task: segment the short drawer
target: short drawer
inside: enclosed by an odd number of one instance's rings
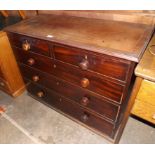
[[[51,91],[42,87],[38,86],[34,84],[30,84],[27,89],[28,89],[28,92],[40,101],[46,102],[48,104],[59,110],[77,120],[98,131],[103,133],[111,137],[114,128],[114,124],[107,121],[95,115],[79,106],[66,99]]]
[[[113,121],[116,121],[119,110],[119,106],[117,106],[103,99],[101,99],[92,93],[88,91],[76,86],[63,81],[53,76],[48,75],[37,70],[29,67],[23,66],[25,65],[20,65],[20,66],[23,76],[32,81],[39,84],[44,86],[55,91],[68,98],[76,102],[83,107],[88,109],[94,112],[99,114],[103,117],[104,117]]]
[[[72,47],[61,46],[55,45],[53,49],[54,50],[54,54],[56,59],[79,67],[80,68],[84,70],[91,70],[95,72],[97,72],[106,76],[117,79],[121,81],[126,81],[130,65],[130,61],[125,60],[116,58],[109,56],[98,54],[99,55],[92,53],[94,52],[87,51],[80,49],[70,48]]]
[[[33,51],[33,52],[47,56],[50,56],[50,51],[49,46],[47,41],[42,40],[26,36],[22,35],[15,34],[15,35],[12,33],[8,33],[9,39],[13,47],[14,46],[15,46],[24,50],[25,51],[30,52],[28,51]]]

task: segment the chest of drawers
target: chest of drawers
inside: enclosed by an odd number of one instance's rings
[[[29,81],[29,85],[27,87],[29,94],[36,99],[46,104],[70,118],[98,133],[103,135],[110,140],[114,142],[118,134],[124,116],[128,107],[128,101],[129,89],[135,65],[139,60],[151,36],[152,31],[152,27],[144,25],[119,22],[90,19],[75,17],[50,15],[47,19],[46,15],[41,15],[30,20],[27,20],[16,25],[9,27],[6,29],[15,55],[25,81]]]

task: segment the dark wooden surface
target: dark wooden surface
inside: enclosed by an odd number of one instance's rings
[[[29,92],[39,100],[41,101],[41,100],[46,102],[52,106],[75,118],[83,123],[84,123],[89,126],[96,129],[97,130],[104,133],[105,134],[111,137],[114,126],[112,123],[108,122],[101,118],[94,115],[89,111],[85,109],[85,110],[61,96],[43,87],[41,87],[35,84],[35,85],[31,83],[27,88]],[[43,97],[38,97],[38,92],[42,92],[44,93]]]
[[[6,31],[13,32],[39,38],[64,44],[71,46],[89,50],[93,50],[93,51],[126,59],[138,62],[140,59],[147,44],[150,39],[153,30],[152,26],[141,24],[135,24],[131,23],[114,21],[84,18],[59,15],[50,15],[48,16],[44,15],[40,15],[30,19],[26,20],[5,29]]]
[[[146,25],[112,21],[60,16],[50,15],[52,16],[39,16],[8,28],[7,29],[11,44],[25,81],[29,81],[30,83],[27,88],[29,93],[38,100],[51,106],[59,110],[91,128],[111,138],[113,141],[118,140],[124,130],[119,128],[126,123],[124,120],[124,115],[128,109],[128,102],[129,88],[131,84],[131,78],[133,74],[135,65],[135,61],[138,62],[142,53],[146,46],[152,32],[152,27]]]
[[[74,115],[70,114],[66,109],[64,104],[60,107],[56,105],[54,107],[70,115],[77,120],[82,117],[82,115],[77,117],[76,114],[79,108],[85,110],[94,115],[96,120],[102,120],[104,121],[100,124],[95,125],[91,125],[91,122],[87,123],[83,122],[84,123],[90,127],[108,136],[112,139],[114,138],[122,118],[124,112],[126,108],[125,99],[128,93],[128,89],[133,71],[133,62],[119,58],[114,57],[95,53],[93,51],[89,51],[81,50],[66,46],[63,47],[67,48],[67,52],[76,52],[73,54],[59,54],[56,52],[54,47],[62,47],[61,44],[50,42],[47,43],[48,47],[48,50],[45,50],[49,55],[42,53],[42,49],[39,49],[40,46],[36,48],[31,48],[27,51],[23,50],[22,44],[25,40],[20,41],[18,38],[26,38],[30,43],[34,38],[22,36],[17,35],[17,39],[16,38],[16,34],[9,33],[10,41],[12,45],[13,50],[20,67],[21,71],[26,82],[30,81],[31,84],[38,92],[34,93],[30,85],[28,88],[29,93],[37,98],[43,98],[39,101],[42,101],[53,106],[59,100],[51,99],[52,95],[50,91],[54,92],[60,96],[65,98],[77,106],[77,110]],[[88,60],[90,66],[86,69],[80,68],[78,64],[83,58]],[[102,129],[103,122],[112,124],[112,128],[108,129]],[[37,89],[40,85],[41,87],[40,91]],[[41,43],[45,41],[38,39]],[[100,63],[100,65],[95,65],[95,63]],[[77,55],[79,59],[75,59]],[[46,96],[43,96],[46,91]],[[39,41],[35,38],[36,42]],[[95,71],[95,66],[97,68]],[[85,55],[87,52],[87,56]],[[105,71],[101,70],[105,69]],[[84,118],[88,116],[84,116]]]
[[[14,35],[10,33],[9,37],[11,42],[16,46],[20,48],[22,48],[22,46],[25,42],[26,40],[30,45],[30,50],[32,50],[32,51],[46,56],[50,56],[49,47],[48,43],[49,42],[38,39],[27,37],[28,36],[18,35],[14,36]]]
[[[88,62],[87,67],[85,70],[91,70],[98,73],[102,74],[106,76],[114,78],[122,81],[126,81],[128,72],[130,64],[130,61],[126,61],[122,59],[117,59],[113,57],[109,57],[106,55],[100,54],[96,55],[93,53],[89,51],[85,51],[80,49],[70,48],[65,46],[55,45],[53,48],[55,59],[71,64],[76,65],[74,66],[79,66],[86,61]],[[82,69],[82,66],[81,67]]]
[[[108,80],[100,77],[100,76],[93,74],[87,71],[87,72],[75,67],[68,64],[63,63],[49,58],[48,57],[44,57],[40,55],[30,52],[25,52],[18,48],[14,48],[14,50],[17,56],[17,60],[22,63],[30,66],[40,70],[44,72],[52,74],[64,80],[72,83],[81,87],[83,87],[81,83],[81,81],[85,78],[89,80],[89,83],[87,87],[84,88],[95,92],[107,98],[116,102],[121,103],[123,92],[124,87],[121,85]],[[29,65],[29,60],[30,60],[33,59],[34,63],[34,64]]]
[[[51,73],[52,71],[52,60],[50,58],[36,54],[32,52],[23,51],[23,50],[19,48],[13,47],[14,52],[17,60],[20,62],[21,62],[30,66],[32,66],[44,72]],[[28,60],[33,60],[33,64],[28,62],[30,61]]]
[[[20,64],[20,66],[23,76],[30,80],[30,81],[38,84],[53,90],[58,93],[76,102],[83,107],[101,115],[101,116],[111,120],[113,121],[117,121],[117,117],[119,110],[119,106],[110,102],[107,101],[95,94],[94,94],[91,92],[74,85],[61,80],[51,75],[41,72],[40,71],[33,68],[31,68],[25,65]],[[34,76],[38,76],[38,80],[36,81],[34,81]],[[85,102],[82,100],[87,98],[88,100],[89,101]]]

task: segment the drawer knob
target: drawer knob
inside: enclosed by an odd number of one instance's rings
[[[33,66],[31,65],[35,64],[35,60],[33,58],[29,58],[31,59],[28,59],[27,63],[29,64],[27,65]]]
[[[38,78],[40,77],[36,75],[32,77],[32,79],[34,82],[38,82],[40,78]]]
[[[81,81],[81,86],[85,88],[89,85],[90,82],[89,81],[87,78],[83,78]]]
[[[25,52],[26,51],[30,50],[30,45],[27,40],[23,42],[22,44],[22,48]]]
[[[39,91],[37,94],[38,97],[40,98],[44,97],[44,92],[43,91]]]
[[[87,70],[88,68],[89,63],[87,59],[83,59],[85,60],[81,60],[83,61],[79,63],[79,67],[83,70]]]
[[[89,99],[86,97],[82,97],[81,102],[82,105],[87,106],[89,102]]]
[[[0,82],[0,86],[4,87],[5,86],[4,82]]]
[[[89,115],[85,113],[81,118],[83,122],[85,122],[89,119]]]

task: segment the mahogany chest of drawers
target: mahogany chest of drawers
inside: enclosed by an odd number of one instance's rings
[[[114,142],[117,136],[128,106],[128,101],[129,89],[135,65],[139,60],[145,48],[148,43],[152,33],[152,27],[145,25],[102,20],[75,17],[51,15],[50,16],[42,15],[38,16],[15,25],[11,26],[6,29],[15,55],[21,70],[23,76],[26,81],[30,82],[27,88],[30,95],[40,101],[47,104],[54,109],[96,132],[103,135]]]

